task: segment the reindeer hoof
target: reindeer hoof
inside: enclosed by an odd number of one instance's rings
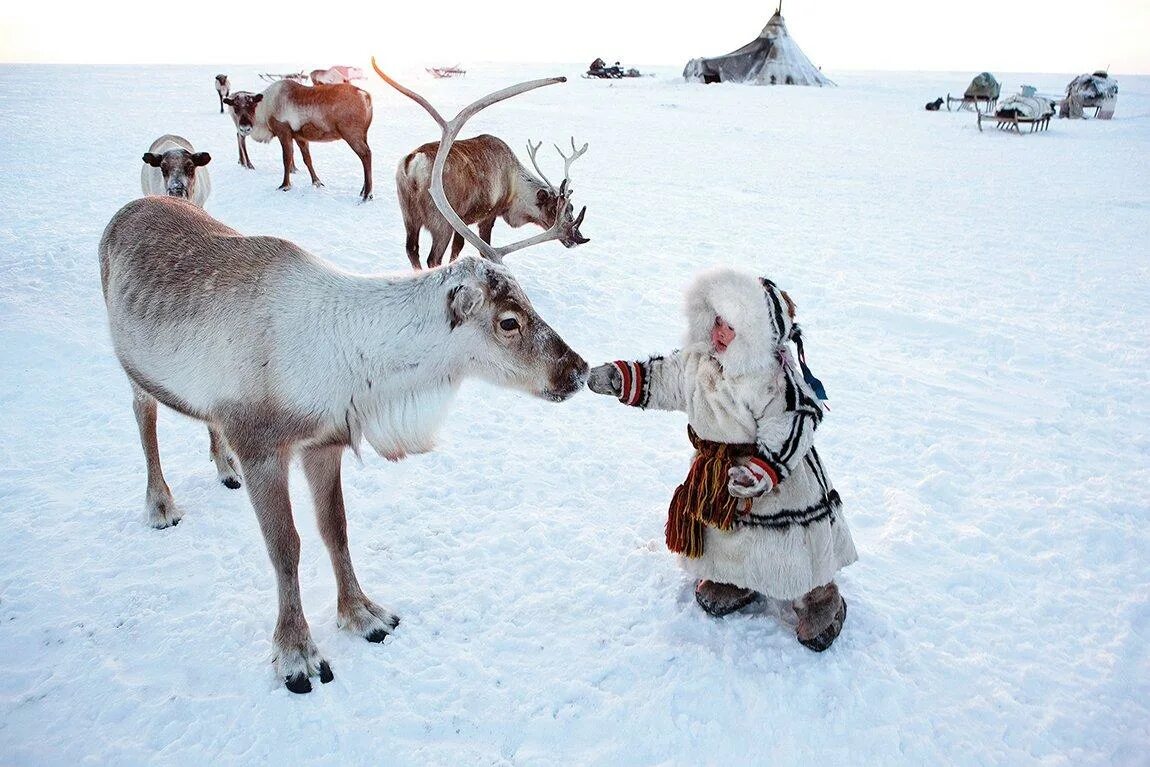
[[[383,629],[375,629],[364,637],[368,642],[377,643],[382,643],[390,633]]]
[[[281,185],[277,188],[280,191],[287,191],[291,189],[291,187],[290,183]]]
[[[312,689],[310,680],[305,673],[301,672],[293,676],[289,677],[285,677],[285,685],[290,692],[297,694],[303,694],[310,693]]]
[[[233,477],[228,477],[222,480],[222,484],[229,489],[238,489],[241,487],[241,483]]]
[[[327,661],[322,661],[320,667],[320,679],[321,683],[326,684],[334,680],[334,676]]]
[[[170,498],[154,500],[148,503],[149,522],[152,527],[158,530],[176,526],[182,518],[182,514]]]

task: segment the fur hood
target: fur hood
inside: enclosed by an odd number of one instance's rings
[[[717,268],[700,273],[686,291],[684,310],[689,324],[683,345],[688,346],[701,343],[708,349],[711,345],[711,331],[716,316],[720,316],[735,330],[736,336],[726,351],[718,357],[724,370],[733,375],[770,372],[780,365],[777,349],[786,346],[794,326],[794,305],[787,294],[769,280],[728,268]]]

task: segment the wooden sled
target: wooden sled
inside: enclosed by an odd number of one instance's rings
[[[1032,133],[1047,130],[1052,115],[1046,115],[1040,118],[1024,118],[991,114],[985,114],[980,112],[977,118],[979,131],[982,132],[982,123],[984,119],[988,121],[993,120],[996,124],[997,129],[1006,132],[1014,132],[1020,135],[1025,132]],[[1027,131],[1022,130],[1025,126],[1030,126]]]
[[[259,77],[264,80],[269,82],[273,82],[284,79],[289,79],[306,84],[309,80],[309,75],[301,71],[301,72],[277,74],[275,73],[260,73]]]
[[[968,110],[972,109],[980,114],[993,112],[997,102],[997,97],[977,96],[971,96],[953,97],[948,93],[946,99],[947,110],[952,111],[951,106],[952,102],[958,104],[955,111],[964,109]],[[981,104],[984,108],[979,108]]]
[[[437,79],[443,79],[467,74],[466,71],[458,66],[450,67],[431,67],[425,68],[427,72]]]

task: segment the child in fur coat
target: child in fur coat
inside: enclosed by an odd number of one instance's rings
[[[666,529],[668,547],[679,554],[682,567],[698,579],[695,592],[699,606],[714,616],[726,615],[750,604],[758,594],[793,602],[798,617],[797,638],[806,647],[821,652],[829,647],[841,631],[847,608],[833,579],[837,571],[858,559],[837,491],[832,487],[812,440],[822,417],[821,386],[803,364],[797,367],[787,344],[794,341],[802,361],[803,352],[792,301],[773,282],[724,268],[700,274],[686,293],[687,332],[684,347],[670,355],[636,362],[616,361],[593,368],[588,384],[593,391],[618,397],[625,405],[687,412],[688,434],[697,452],[687,478],[672,498]]]

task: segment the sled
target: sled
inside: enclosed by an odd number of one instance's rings
[[[642,74],[636,69],[629,69],[625,71],[618,72],[610,71],[610,68],[603,70],[589,70],[581,76],[585,79],[621,79],[654,76],[653,74]]]
[[[991,113],[994,111],[997,101],[997,97],[983,96],[971,96],[953,97],[948,93],[946,99],[947,111],[973,110],[980,114]],[[958,105],[954,110],[951,107],[952,102]]]
[[[437,79],[443,79],[467,74],[465,70],[456,65],[449,67],[429,67],[425,68],[427,72]]]
[[[289,79],[306,84],[309,80],[309,75],[301,71],[302,72],[286,73],[279,74],[273,73],[260,73],[259,77],[265,81],[272,82],[285,79]]]
[[[998,130],[1006,132],[1014,132],[1020,135],[1025,132],[1032,133],[1047,130],[1052,115],[1049,114],[1038,118],[1029,118],[992,114],[985,114],[980,112],[977,118],[979,131],[982,132],[982,120],[994,121]],[[1028,130],[1022,130],[1028,126]]]

